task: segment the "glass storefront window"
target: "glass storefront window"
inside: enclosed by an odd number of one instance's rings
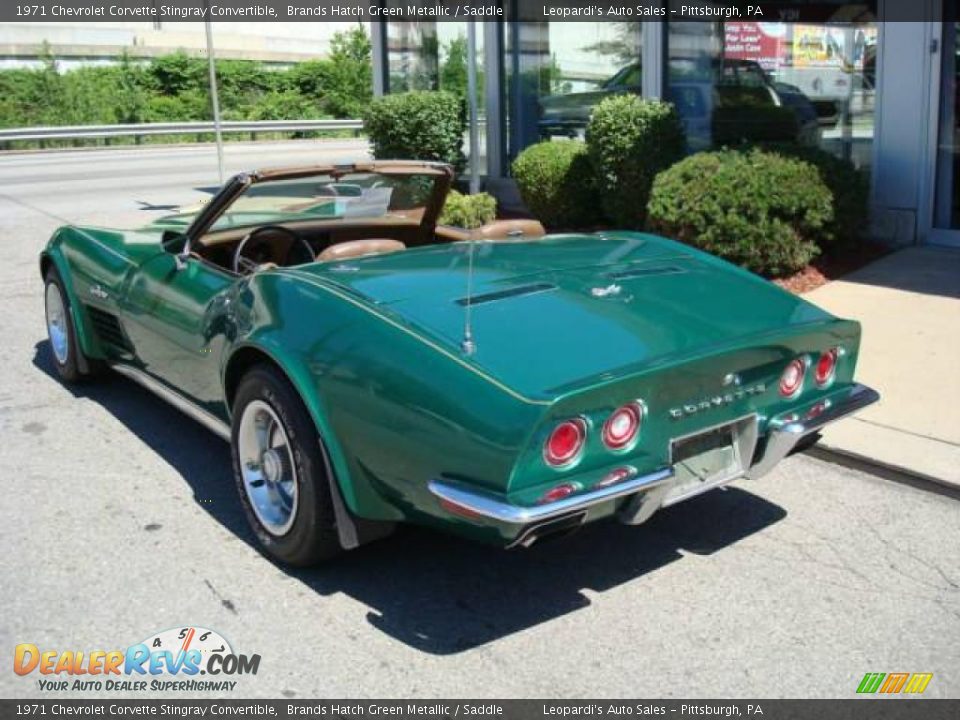
[[[437,22],[391,22],[386,23],[388,91],[393,93],[420,90],[436,90],[438,86],[438,55]]]
[[[936,178],[936,193],[934,205],[934,228],[960,230],[960,22],[948,22],[943,24],[939,127]]]
[[[685,125],[690,151],[750,142],[781,142],[820,147],[853,162],[858,168],[869,168],[873,141],[876,70],[877,26],[867,4],[832,6],[823,22],[802,24],[732,21],[668,23],[667,95],[677,106]],[[678,9],[682,0],[671,0],[671,9]]]
[[[525,147],[539,140],[558,136],[573,137],[582,135],[592,108],[606,96],[621,93],[641,93],[642,70],[640,61],[641,41],[641,22],[602,23],[578,22],[510,22],[506,30],[504,63],[507,83],[507,147],[511,158]]]
[[[386,22],[387,74],[387,93],[423,90],[442,90],[455,93],[466,101],[468,84],[467,22],[392,22]],[[476,24],[477,87],[477,104],[480,126],[484,123],[484,103],[483,40],[482,23]],[[480,132],[480,168],[485,168],[485,137]],[[469,143],[465,142],[464,152],[469,155]]]

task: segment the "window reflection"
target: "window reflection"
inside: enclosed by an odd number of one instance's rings
[[[640,94],[642,90],[641,43],[641,22],[602,23],[580,22],[515,22],[508,27],[505,47],[508,94],[508,146],[512,157],[528,145],[541,139],[557,136],[575,137],[582,134],[594,106],[607,96],[627,92]]]
[[[960,229],[960,148],[960,23],[948,22],[943,24],[940,106],[934,227],[946,229]]]
[[[454,93],[464,100],[465,112],[468,89],[468,47],[466,22],[386,22],[387,64],[388,68],[387,93],[427,90],[441,90]],[[483,65],[483,40],[482,23],[476,23],[476,55],[478,59],[476,82],[476,98],[480,124],[484,122],[485,105],[484,101],[485,75]],[[480,167],[485,165],[485,137],[480,132]],[[469,148],[465,142],[464,152],[469,154]]]
[[[685,125],[690,151],[751,142],[780,142],[821,147],[864,168],[870,165],[874,120],[877,29],[872,12],[863,4],[832,7],[823,23],[813,24],[729,21],[668,23],[667,96],[676,104]],[[676,10],[681,0],[671,0],[671,8]]]

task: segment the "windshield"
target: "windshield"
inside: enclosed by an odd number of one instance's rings
[[[353,173],[319,174],[289,179],[271,180],[252,184],[236,198],[210,229],[217,230],[269,222],[281,223],[285,221],[315,219],[339,220],[385,218],[420,221],[433,193],[436,176],[404,173],[392,174],[377,172],[355,172]]]

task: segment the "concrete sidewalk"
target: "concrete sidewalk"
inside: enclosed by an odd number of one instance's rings
[[[820,446],[824,448],[960,487],[960,250],[918,247],[901,250],[803,296],[808,300],[841,317],[856,319],[862,323],[863,335],[857,378],[881,392],[881,401],[852,418],[827,428]]]

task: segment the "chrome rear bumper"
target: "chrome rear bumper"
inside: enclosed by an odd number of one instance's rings
[[[844,395],[831,397],[813,404],[802,414],[795,412],[788,413],[772,418],[768,425],[767,441],[760,459],[745,473],[748,478],[755,479],[766,474],[791,452],[796,445],[805,437],[817,432],[830,423],[850,415],[878,401],[880,397],[876,391],[862,384],[855,384]]]
[[[612,486],[581,493],[547,504],[528,506],[511,504],[502,498],[447,479],[436,479],[429,482],[428,490],[442,501],[471,515],[514,526],[528,526],[582,512],[594,505],[622,497],[637,495],[667,484],[674,476],[673,468],[666,467],[645,475],[639,475]],[[860,410],[878,400],[880,395],[870,388],[857,383],[844,393],[813,403],[799,412],[788,413],[771,418],[767,425],[766,441],[759,459],[742,475],[749,478],[759,478],[768,472],[788,454],[801,439],[818,431],[826,425]]]
[[[514,505],[498,498],[447,480],[432,480],[428,486],[430,492],[444,501],[479,516],[510,524],[525,525],[581,511],[599,503],[648,490],[661,485],[673,477],[673,469],[665,468],[649,474],[635,477],[612,486],[576,495],[548,504],[529,506]]]

